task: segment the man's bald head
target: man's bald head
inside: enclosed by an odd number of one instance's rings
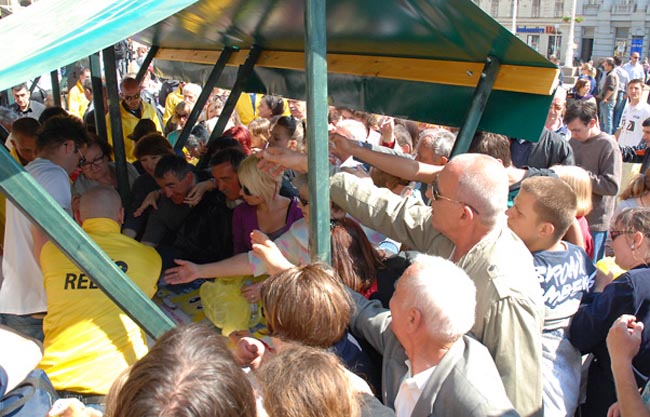
[[[121,224],[123,220],[123,211],[121,199],[117,191],[113,187],[101,185],[92,188],[82,195],[80,199],[79,214],[79,220],[82,222],[89,219],[98,218],[107,218],[115,221]]]

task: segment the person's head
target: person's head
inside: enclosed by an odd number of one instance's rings
[[[91,75],[91,72],[89,68],[82,68],[79,74],[79,81],[83,88],[84,82],[85,80],[90,79]]]
[[[158,185],[166,197],[174,203],[178,205],[183,204],[186,197],[195,184],[195,177],[193,173],[193,166],[187,162],[184,156],[174,155],[163,156],[158,162],[154,171],[154,177]]]
[[[614,56],[613,59],[614,63],[614,67],[617,67],[622,65],[623,61],[622,57],[620,56]]]
[[[270,119],[274,116],[279,116],[283,114],[285,105],[284,101],[281,97],[270,95],[266,95],[260,100],[258,111],[259,117]]]
[[[420,162],[436,165],[445,165],[449,160],[456,137],[454,134],[445,129],[424,129],[419,135],[419,139],[416,148],[416,154],[415,159]]]
[[[332,269],[324,264],[316,263],[286,270],[265,280],[261,288],[261,298],[270,335],[282,340],[298,342],[312,347],[328,348],[343,338],[350,318],[351,300],[340,280]]]
[[[607,57],[603,62],[603,66],[604,70],[608,72],[612,70],[616,65],[615,60],[613,57]]]
[[[169,331],[159,338],[149,352],[132,366],[125,381],[115,394],[116,398],[111,403],[111,417],[128,417],[136,415],[143,417],[174,416],[209,417],[256,417],[256,408],[253,390],[246,375],[236,363],[223,337],[203,324],[180,325]]]
[[[633,79],[628,82],[627,89],[627,93],[630,100],[633,104],[637,104],[642,96],[644,88],[644,84],[643,80],[639,79]]]
[[[646,146],[650,146],[650,118],[646,118],[642,123],[642,129],[643,135],[642,133],[642,138],[646,144]]]
[[[59,116],[67,116],[68,114],[66,110],[61,107],[57,106],[53,106],[51,107],[46,107],[43,111],[39,117],[38,121],[42,125],[51,118]]]
[[[302,120],[306,120],[306,104],[303,100],[288,99],[288,105],[291,115],[296,118]]]
[[[91,142],[91,137],[79,118],[67,115],[54,117],[44,122],[38,131],[36,144],[37,154],[41,157],[51,160],[62,167],[70,174],[75,171],[82,156],[81,150]]]
[[[479,131],[475,135],[471,145],[468,150],[468,153],[475,153],[488,155],[500,161],[506,169],[512,165],[510,146],[510,141],[506,136],[489,132]]]
[[[577,203],[576,196],[571,187],[559,178],[540,176],[523,179],[520,191],[514,200],[514,205],[507,210],[509,227],[517,234],[531,252],[550,249],[565,235],[575,218]]]
[[[241,196],[249,205],[257,205],[263,202],[270,202],[277,197],[281,186],[281,178],[274,178],[265,172],[258,168],[259,157],[252,155],[242,161],[238,168],[237,172],[241,188]]]
[[[93,100],[93,94],[92,81],[89,76],[82,81],[82,85],[83,91],[85,97],[89,102]]]
[[[304,129],[301,121],[291,116],[281,116],[273,126],[271,131],[271,135],[269,139],[269,147],[281,147],[301,151],[304,147]]]
[[[340,361],[334,354],[318,349],[293,344],[282,349],[268,361],[262,365],[256,375],[261,387],[261,395],[263,399],[263,406],[269,417],[357,417],[361,416],[360,405],[360,400],[351,385],[345,370]]]
[[[458,234],[465,234],[467,230],[480,225],[484,228],[490,229],[498,222],[504,218],[507,206],[508,190],[508,177],[504,166],[496,159],[486,155],[466,153],[455,157],[445,166],[431,186],[431,193],[432,223],[435,229],[439,230],[453,241],[458,239]]]
[[[206,111],[206,115],[207,119],[210,119],[220,117],[224,106],[224,103],[220,97],[216,96],[211,99],[207,105]]]
[[[410,154],[413,150],[413,139],[411,135],[405,126],[400,124],[395,124],[394,129],[394,136],[398,146],[398,149],[401,149],[403,153]]]
[[[547,114],[547,118],[545,122],[545,126],[551,129],[556,129],[555,124],[562,121],[562,118],[566,110],[566,96],[564,90],[558,89],[552,101],[551,105]]]
[[[269,141],[270,133],[270,120],[263,118],[257,118],[252,121],[248,124],[248,129],[251,135],[251,148],[264,148]]]
[[[631,198],[639,198],[645,195],[650,189],[650,172],[646,171],[645,173],[641,173],[634,176],[630,181],[627,187],[623,190],[619,196],[620,200],[625,200]]]
[[[191,110],[190,102],[182,101],[176,105],[174,113],[172,116],[172,123],[176,124],[180,128],[184,127],[189,117]]]
[[[591,179],[588,172],[584,169],[578,166],[562,165],[556,165],[550,168],[558,175],[558,177],[570,186],[574,192],[577,198],[576,217],[586,216],[592,209],[592,188]]]
[[[355,291],[360,292],[368,290],[376,278],[378,269],[383,267],[382,258],[369,241],[360,225],[354,220],[344,217],[345,218],[330,221],[331,249],[332,266],[341,278],[344,284]]]
[[[126,136],[135,142],[137,142],[146,135],[157,132],[157,128],[153,120],[147,118],[143,118],[138,121],[134,128],[133,132]]]
[[[234,201],[240,197],[242,190],[237,172],[240,165],[246,156],[241,149],[233,148],[227,148],[216,153],[210,161],[211,173],[216,182],[218,188],[225,196],[227,200]]]
[[[234,126],[222,133],[222,137],[231,137],[235,139],[240,143],[245,154],[248,155],[251,153],[251,144],[252,142],[251,135],[247,128],[243,126]]]
[[[564,121],[571,133],[571,137],[579,141],[583,142],[592,137],[600,133],[600,129],[598,127],[598,114],[596,104],[590,101],[576,100],[567,109],[564,116]]]
[[[173,149],[164,136],[157,132],[153,132],[144,136],[139,140],[137,142],[134,149],[134,155],[141,163],[145,171],[146,172],[153,177],[156,165],[161,158],[167,155],[174,155]]]
[[[633,52],[630,57],[630,60],[632,64],[636,64],[638,63],[640,58],[640,54],[637,52]]]
[[[581,68],[581,74],[594,78],[597,74],[597,70],[592,65],[588,63],[584,63]]]
[[[120,84],[120,96],[128,109],[132,110],[136,110],[140,108],[141,102],[140,85],[134,78],[130,77],[125,77]]]
[[[17,120],[13,123],[11,132],[9,138],[19,158],[22,165],[25,165],[36,158],[36,148],[37,134],[40,124],[38,121],[32,118],[22,118]]]
[[[202,89],[198,84],[192,83],[186,83],[182,89],[183,99],[190,107],[190,111],[192,107],[193,107],[201,93]]]
[[[106,185],[98,185],[88,190],[81,195],[79,204],[78,219],[81,224],[86,220],[96,218],[105,218],[113,220],[119,224],[123,224],[124,212],[121,199],[119,194],[113,187]]]
[[[622,211],[617,217],[613,223],[609,232],[611,240],[611,248],[613,249],[616,263],[622,268],[628,270],[643,264],[647,265],[650,260],[650,209],[646,208],[630,208]]]
[[[474,284],[463,270],[450,261],[442,258],[425,255],[418,255],[396,283],[395,291],[390,301],[390,309],[392,317],[391,329],[408,354],[412,356],[415,346],[426,343],[433,348],[447,347],[472,328],[475,320],[476,292]]]
[[[82,158],[79,160],[79,166],[83,175],[90,180],[100,181],[109,178],[111,174],[109,163],[111,159],[112,149],[110,144],[101,140],[93,140],[87,147]]]
[[[22,112],[28,109],[31,96],[27,84],[23,83],[12,87],[12,94],[15,102],[18,107]]]
[[[591,84],[588,78],[581,78],[576,81],[575,88],[575,90],[578,95],[582,97],[586,96],[589,92],[591,88]]]

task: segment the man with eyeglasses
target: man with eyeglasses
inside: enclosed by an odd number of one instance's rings
[[[4,244],[4,256],[2,264],[4,279],[0,292],[0,324],[10,327],[24,335],[43,340],[42,320],[47,310],[47,304],[42,274],[38,261],[40,251],[46,240],[45,235],[31,223],[27,217],[11,203],[7,201],[6,214],[6,230]],[[69,176],[77,168],[83,149],[90,141],[89,135],[80,120],[73,116],[63,116],[48,119],[39,131],[36,142],[37,158],[24,167],[66,211],[72,215],[71,207],[72,199]]]
[[[134,78],[125,77],[120,84],[120,95],[121,99],[119,105],[126,158],[127,162],[133,163],[136,159],[134,152],[135,145],[134,141],[125,139],[133,132],[138,122],[142,119],[150,119],[155,123],[157,131],[162,133],[162,127],[155,108],[151,105],[141,100],[140,91],[140,86]],[[113,140],[109,116],[106,117],[108,141],[113,146]]]

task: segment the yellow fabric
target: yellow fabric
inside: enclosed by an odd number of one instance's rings
[[[258,117],[259,105],[264,95],[260,94],[255,94],[255,111],[253,111],[252,101],[249,93],[242,93],[239,98],[237,103],[235,109],[239,117],[241,122],[244,126],[248,126],[251,121]],[[288,100],[284,100],[284,109],[283,116],[289,116],[291,113],[288,104]]]
[[[167,121],[171,118],[175,110],[177,104],[181,102],[184,98],[181,87],[179,86],[176,91],[168,94],[165,100],[165,110],[163,116],[163,126],[166,125]]]
[[[0,193],[0,251],[0,255],[4,254],[3,253],[3,247],[5,230],[6,218],[6,198],[4,194]],[[16,150],[13,146],[10,150],[10,154],[20,165],[21,162]]]
[[[44,345],[45,352],[39,367],[47,373],[56,389],[105,395],[116,377],[124,370],[147,352],[146,340],[143,331],[99,289],[52,243],[48,242],[44,247],[40,257],[48,303],[48,311],[43,324],[45,336]],[[161,269],[161,259],[155,250],[120,233],[120,227],[115,221],[103,218],[85,220],[82,227],[89,235],[126,273],[147,296],[152,297],[156,291],[156,285]]]
[[[84,91],[83,86],[79,80],[68,92],[68,113],[83,119],[83,116],[89,104],[89,102],[86,98],[83,91]]]
[[[140,119],[139,119],[125,109],[120,100],[119,106],[122,123],[123,138],[127,162],[132,163],[136,161],[134,153],[135,142],[127,137],[128,135],[132,133]],[[149,104],[143,101],[141,102],[142,110],[142,119],[149,119],[153,120],[158,131],[162,133],[162,128],[155,109]],[[109,118],[109,114],[106,117],[108,139],[110,144],[113,145],[112,131]]]

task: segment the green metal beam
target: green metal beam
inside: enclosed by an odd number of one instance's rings
[[[330,226],[330,206],[328,152],[328,134],[327,69],[326,2],[319,0],[305,0],[305,62],[306,84],[307,112],[309,119],[307,127],[310,203],[310,250],[312,260],[331,263]]]
[[[181,133],[176,142],[174,148],[177,152],[183,149],[183,147],[189,137],[191,130],[197,122],[200,115],[212,92],[213,87],[215,86],[221,76],[225,67],[233,52],[233,48],[227,46],[221,53],[206,81],[201,93],[196,102]]]
[[[500,68],[500,61],[494,55],[487,58],[476,88],[474,92],[470,106],[466,114],[465,121],[459,132],[452,151],[452,157],[459,154],[466,153],[470,146],[482,116],[491,93]]]
[[[31,95],[38,84],[40,80],[40,78],[42,77],[38,76],[33,81],[30,87],[29,88],[30,95]]]
[[[93,98],[94,114],[96,133],[102,140],[107,141],[107,130],[105,114],[107,113],[104,104],[104,90],[102,81],[100,59],[99,51],[89,56],[89,66],[91,73],[91,78],[93,93]]]
[[[10,201],[47,235],[49,239],[95,282],[100,289],[151,336],[155,339],[176,325],[143,293],[59,205],[10,155],[3,146],[0,152],[0,188]]]
[[[104,63],[104,67],[108,99],[113,148],[115,160],[118,188],[122,201],[124,207],[129,207],[130,191],[126,161],[121,115],[119,106],[121,105],[119,98],[115,54],[114,46],[110,46],[102,51]]]
[[[136,76],[136,81],[140,84],[144,78],[149,66],[155,57],[159,49],[160,48],[154,45],[150,47],[147,55],[143,61],[140,67]]]
[[[61,97],[59,80],[58,73],[58,69],[57,71],[56,69],[50,72],[52,88],[53,101],[55,106],[61,107]]]

